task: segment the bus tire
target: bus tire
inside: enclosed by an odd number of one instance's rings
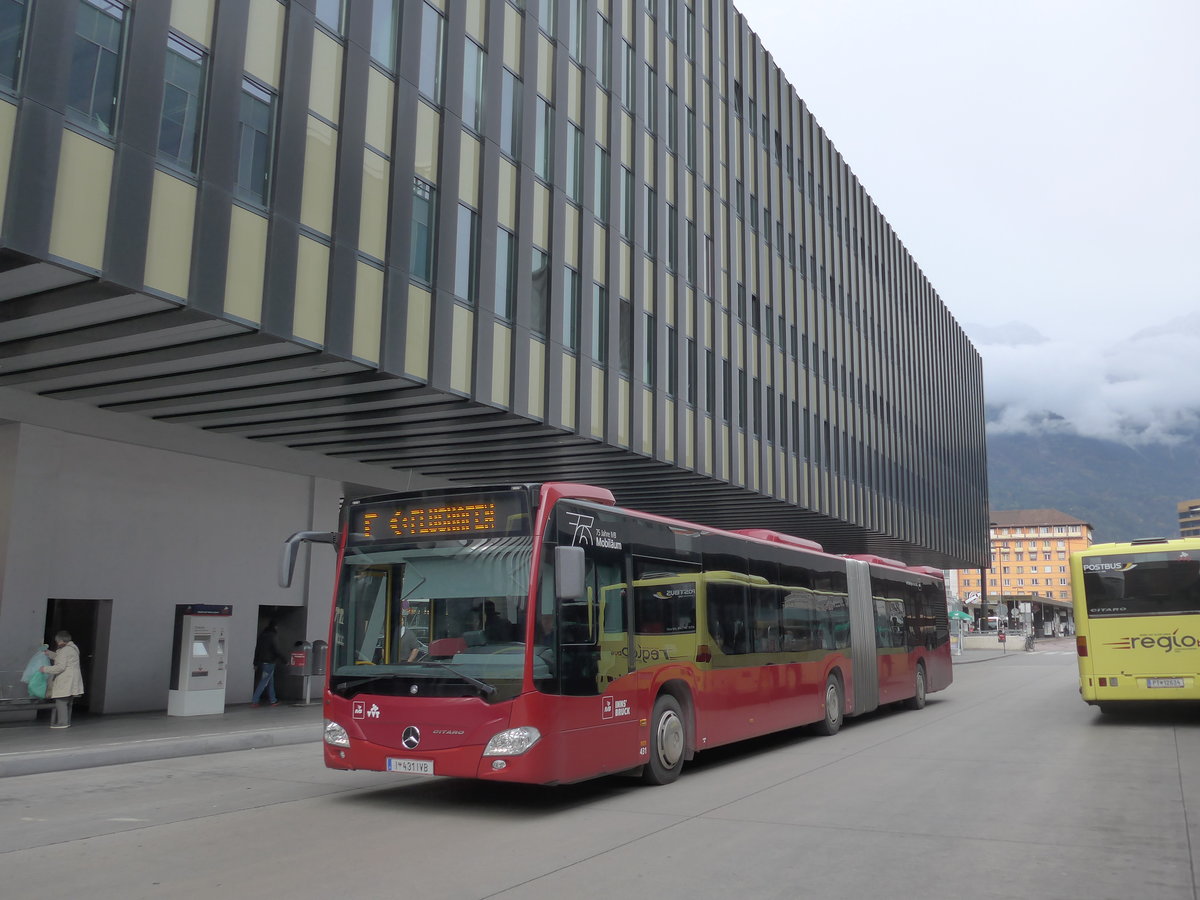
[[[926,704],[926,689],[927,691],[925,664],[923,663],[918,663],[915,680],[915,695],[904,702],[907,709],[916,710],[923,709]]]
[[[669,694],[661,694],[655,702],[651,719],[649,747],[649,760],[643,771],[643,778],[648,784],[663,785],[676,781],[681,772],[686,750],[686,729],[679,702],[675,697]]]
[[[844,717],[843,691],[840,680],[836,674],[831,673],[827,679],[824,696],[824,718],[816,723],[815,728],[819,734],[827,736],[835,735],[840,730]]]

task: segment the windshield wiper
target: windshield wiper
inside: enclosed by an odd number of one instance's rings
[[[461,672],[444,663],[426,660],[420,660],[417,664],[421,665],[438,667],[446,670],[483,691],[488,695],[495,693],[497,689],[493,686],[483,681]]]

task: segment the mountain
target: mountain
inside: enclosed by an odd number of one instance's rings
[[[1135,446],[1065,433],[1014,434],[989,434],[987,443],[990,505],[995,510],[1054,508],[1089,522],[1094,527],[1096,542],[1126,541],[1147,537],[1178,538],[1177,502],[1200,498],[1200,435],[1175,445],[1152,444]]]

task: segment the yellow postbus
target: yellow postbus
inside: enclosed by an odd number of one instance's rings
[[[1133,701],[1200,700],[1200,539],[1155,539],[1098,545],[1071,555],[1071,572],[1081,694],[1084,701],[1107,712]]]

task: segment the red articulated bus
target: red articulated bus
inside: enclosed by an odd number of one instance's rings
[[[639,772],[650,783],[669,784],[696,752],[808,723],[824,734],[836,734],[844,719],[899,701],[915,709],[952,681],[946,599],[939,571],[872,556],[845,557],[826,553],[814,542],[765,530],[726,531],[620,508],[608,490],[566,482],[387,495],[346,503],[338,533],[297,533],[286,544],[280,583],[288,583],[299,541],[336,543],[339,557],[324,695],[324,759],[330,767],[560,785],[617,772]]]

